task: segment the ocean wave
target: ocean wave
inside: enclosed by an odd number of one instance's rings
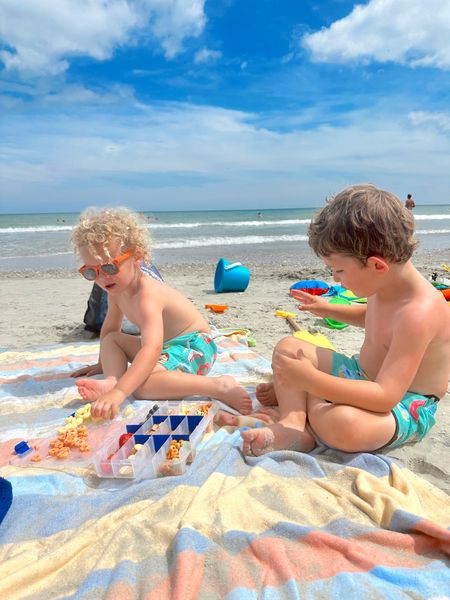
[[[309,225],[311,218],[305,218],[303,219],[255,220],[225,221],[206,221],[184,222],[168,223],[152,222],[145,225],[151,230],[193,229],[212,227],[227,228],[238,228],[285,227],[299,225]],[[0,234],[45,233],[55,233],[69,231],[73,229],[74,225],[42,225],[40,226],[18,227],[0,227]],[[415,221],[434,221],[450,220],[450,212],[445,214],[434,214],[428,215],[414,214]]]
[[[154,223],[147,225],[151,229],[189,228],[210,227],[210,226],[221,227],[251,227],[274,226],[285,226],[301,224],[309,224],[312,219],[285,219],[283,220],[275,220],[267,221],[263,220],[243,221],[208,221],[189,223],[182,223],[184,222],[167,224],[161,223],[156,224]]]
[[[449,234],[450,232],[450,230],[440,229],[433,229],[431,230],[416,230],[416,233],[421,235],[438,234]]]
[[[73,255],[73,252],[69,251],[67,252],[55,252],[39,254],[31,255],[24,255],[4,256],[0,256],[0,260],[25,259],[48,258],[56,256]]]
[[[258,245],[270,243],[297,242],[307,242],[307,235],[298,234],[292,235],[271,235],[225,236],[210,236],[200,237],[188,240],[184,239],[156,242],[153,243],[153,247],[157,249],[174,249],[224,246],[247,245]],[[5,249],[0,257],[0,261],[5,261],[15,259],[29,259],[48,258],[58,256],[73,255],[73,251],[57,251],[53,252],[48,248],[46,252],[34,254],[29,254],[30,247],[21,251],[29,252],[25,255],[18,254],[11,256],[5,255]],[[416,231],[417,235],[421,236],[450,234],[450,229],[426,229]],[[18,252],[18,248],[14,250]]]
[[[73,226],[68,225],[64,226],[47,226],[25,227],[12,227],[0,228],[0,234],[23,233],[46,233],[50,232],[71,231],[73,228]]]
[[[446,214],[436,214],[426,215],[414,214],[414,217],[416,221],[427,220],[450,220],[450,212]]]
[[[229,221],[201,221],[189,223],[182,222],[174,223],[150,223],[145,225],[151,230],[174,229],[193,229],[205,227],[261,227],[266,226],[279,227],[294,225],[305,225],[310,223],[310,219],[287,219],[283,220],[263,221],[262,220],[246,221],[237,221],[233,222]],[[68,225],[63,226],[51,225],[45,226],[17,227],[8,227],[0,228],[0,234],[25,233],[43,233],[54,232],[71,231],[74,226]]]
[[[253,236],[231,237],[213,237],[199,238],[191,240],[185,240],[157,243],[153,244],[154,248],[163,249],[189,248],[210,246],[237,245],[260,244],[275,242],[307,241],[307,235],[282,235],[280,236]]]
[[[273,242],[282,242],[307,241],[307,235],[284,235],[280,236],[254,236],[232,237],[207,237],[190,240],[184,240],[156,243],[151,246],[156,249],[174,249],[187,248],[206,247],[210,246],[262,244]],[[25,259],[48,258],[53,256],[70,255],[74,253],[69,251],[67,252],[58,252],[29,255],[0,256],[0,260]]]

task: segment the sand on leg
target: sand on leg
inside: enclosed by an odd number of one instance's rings
[[[308,395],[305,391],[297,390],[281,385],[274,376],[273,391],[266,388],[265,392],[272,394],[278,401],[280,420],[265,428],[251,429],[241,433],[243,441],[243,452],[247,455],[260,455],[273,450],[288,449],[307,452],[313,449],[316,441],[306,428]],[[302,350],[305,357],[312,362],[315,367],[328,372],[331,371],[332,351],[320,348],[291,336],[280,341],[275,348],[274,353],[280,352],[285,355],[289,355],[296,359],[298,351]]]
[[[274,349],[274,353],[279,351],[286,355],[293,357],[297,357],[297,352],[301,349],[304,356],[318,369],[325,372],[331,372],[332,354],[331,350],[319,347],[294,337],[290,336],[281,340]],[[273,382],[259,384],[256,388],[256,397],[263,406],[278,406],[277,396]]]
[[[315,441],[311,434],[306,430],[306,412],[307,396],[306,392],[292,391],[288,392],[277,390],[280,401],[280,420],[265,427],[246,430],[240,433],[243,440],[243,454],[251,456],[256,456],[276,450],[287,449],[308,452],[314,448]]]

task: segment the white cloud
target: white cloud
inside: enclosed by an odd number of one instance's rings
[[[357,5],[347,17],[333,23],[330,27],[315,33],[304,35],[301,39],[301,44],[311,52],[313,60],[321,62],[368,62],[372,60],[383,62],[396,62],[412,66],[426,66],[450,70],[450,1],[437,0],[370,0],[366,5]]]
[[[410,112],[409,117],[413,125],[418,125],[429,124],[444,132],[450,132],[450,113],[433,113],[421,111]]]
[[[215,62],[222,56],[222,52],[209,49],[205,47],[195,53],[194,60],[195,64],[210,64]]]
[[[182,50],[183,41],[186,37],[199,35],[205,26],[204,0],[28,0],[21,2],[14,0],[2,0],[0,4],[0,38],[6,47],[0,53],[0,59],[7,70],[15,70],[27,73],[56,75],[66,70],[71,56],[86,55],[98,60],[110,59],[116,47],[135,44],[135,35],[152,36],[162,47],[167,58],[172,58]]]
[[[167,58],[172,58],[181,51],[184,38],[189,37],[195,37],[201,34],[206,23],[206,18],[204,12],[204,6],[205,0],[141,0],[141,2],[147,5],[147,10],[150,10],[152,18],[150,28],[151,32],[161,44],[164,49]]]
[[[95,202],[98,194],[119,200],[120,196],[156,206],[159,201],[169,208],[180,208],[187,202],[194,208],[208,207],[211,199],[223,199],[229,207],[234,202],[266,199],[269,204],[282,197],[285,204],[295,205],[298,198],[321,198],[350,183],[372,181],[403,196],[407,187],[430,202],[440,202],[446,195],[450,138],[442,125],[448,124],[448,114],[412,113],[408,116],[377,113],[377,119],[373,119],[373,110],[348,113],[345,125],[303,126],[302,120],[282,114],[270,127],[261,127],[259,115],[213,107],[182,104],[165,104],[158,107],[144,106],[126,115],[119,99],[117,106],[106,104],[100,113],[97,104],[77,117],[62,110],[50,115],[46,108],[28,117],[20,112],[3,121],[0,131],[0,138],[7,141],[2,150],[0,169],[5,185],[4,196],[19,201],[39,195],[48,198],[66,197],[79,202]],[[276,125],[285,127],[288,121],[297,125],[281,132]]]

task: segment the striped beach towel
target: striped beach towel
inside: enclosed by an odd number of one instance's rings
[[[140,481],[97,478],[90,467],[53,470],[43,464],[34,468],[10,464],[11,448],[18,440],[50,436],[77,404],[76,388],[67,373],[97,359],[98,345],[83,343],[0,354],[1,475],[12,484],[13,500],[0,528],[0,597],[9,599],[117,599],[234,600],[322,598],[446,598],[450,591],[449,548],[450,499],[446,494],[385,456],[369,454],[346,454],[320,448],[310,455],[282,450],[259,457],[244,457],[239,430],[223,428],[203,438],[193,463],[183,475]],[[212,374],[232,373],[250,388],[270,372],[269,363],[246,346],[243,336],[217,338],[220,354]]]

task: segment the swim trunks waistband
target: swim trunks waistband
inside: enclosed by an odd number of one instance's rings
[[[432,400],[437,403],[440,401],[440,397],[439,399],[436,395],[430,394],[423,394],[423,396],[427,398]]]

